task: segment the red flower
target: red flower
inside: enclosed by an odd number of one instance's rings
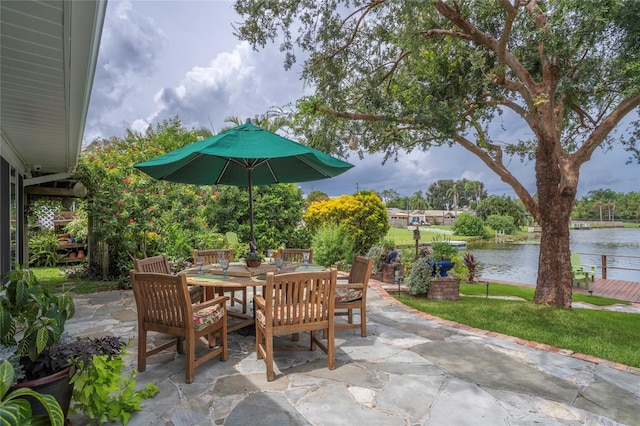
[[[137,192],[140,193],[144,192],[143,191],[143,189],[142,188],[138,188]]]
[[[125,203],[123,201],[119,200],[118,200],[117,204],[119,205],[123,205]]]
[[[150,211],[152,211],[152,212],[156,210],[155,206],[151,206],[153,207],[150,207]]]
[[[130,184],[132,181],[133,180],[129,177],[127,177],[124,179],[124,183],[126,184]]]
[[[135,220],[132,218],[130,218],[129,223],[135,223]]]
[[[116,212],[116,216],[120,216],[121,212],[117,211],[119,212]]]

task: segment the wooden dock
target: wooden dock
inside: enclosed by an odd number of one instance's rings
[[[593,295],[612,298],[636,303],[640,303],[640,282],[635,282],[612,279],[604,279],[600,278],[589,284],[589,290],[593,291]],[[574,287],[574,291],[588,293],[582,288]]]

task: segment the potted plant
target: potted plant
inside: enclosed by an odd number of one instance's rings
[[[88,238],[88,218],[86,210],[80,209],[76,213],[72,220],[66,225],[64,229],[69,235],[74,237],[76,243],[86,242]]]
[[[448,276],[447,272],[453,268],[455,264],[452,260],[459,253],[456,247],[451,245],[449,241],[435,238],[431,244],[431,252],[430,256],[433,262],[434,268],[433,274],[441,277]]]
[[[46,424],[47,419],[50,425],[58,426],[64,426],[64,416],[61,408],[59,404],[53,396],[41,393],[29,388],[23,388],[17,389],[10,387],[14,380],[14,368],[12,364],[5,359],[0,365],[0,412],[2,412],[2,419],[9,424],[36,424],[30,403],[24,398],[28,397],[37,400],[46,410],[46,416],[43,416],[43,420],[40,424]]]
[[[140,407],[134,403],[140,395],[133,389],[135,381],[121,374],[124,367],[122,357],[126,345],[120,338],[112,337],[73,339],[63,333],[66,320],[74,316],[75,310],[72,298],[67,294],[55,295],[38,283],[33,272],[18,265],[10,274],[4,293],[0,295],[0,361],[7,360],[13,365],[17,378],[11,389],[30,389],[39,393],[52,395],[58,402],[66,419],[72,395],[81,409],[87,408],[89,417],[97,412],[95,406],[87,407],[83,398],[89,398],[105,410],[115,405],[122,408],[116,413],[109,412],[110,419],[117,420]],[[74,392],[74,382],[103,383],[102,378],[109,375],[110,388],[97,388],[92,392],[84,386]],[[37,398],[26,396],[31,405],[33,416],[46,415],[48,410]],[[124,396],[113,397],[112,392],[121,389]],[[154,394],[153,390],[147,389],[144,394],[150,396]],[[131,399],[126,404],[116,398]],[[96,362],[100,364],[98,369],[94,366]],[[100,398],[108,398],[102,403]]]
[[[243,258],[245,262],[248,267],[256,267],[260,266],[264,258],[259,250],[254,251],[247,245],[240,248],[239,253],[239,257]]]
[[[37,390],[60,385],[61,398],[59,401],[66,415],[72,391],[66,387],[70,378],[70,368],[64,368],[52,374],[34,371],[31,367],[40,359],[46,358],[43,352],[59,344],[66,320],[74,316],[75,310],[72,298],[68,294],[55,295],[47,288],[39,284],[33,272],[16,264],[16,269],[10,271],[4,293],[0,294],[0,345],[15,347],[20,363],[24,370],[25,378],[16,387],[27,387]],[[45,414],[43,406],[33,410]]]

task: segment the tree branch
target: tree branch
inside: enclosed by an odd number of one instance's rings
[[[337,117],[357,121],[377,122],[390,119],[386,116],[351,112],[342,111],[338,111],[325,106],[321,106],[316,109],[320,112]],[[404,119],[393,119],[395,123],[409,124],[414,123],[410,120]]]
[[[500,163],[498,163],[485,151],[479,146],[473,143],[461,135],[455,134],[453,138],[455,142],[475,155],[479,158],[506,183],[510,185],[525,205],[527,209],[533,216],[536,221],[540,220],[539,213],[538,204],[524,187],[520,183],[515,176],[512,175],[509,170]]]
[[[500,0],[501,5],[505,11],[507,16],[505,20],[505,24],[504,29],[500,37],[497,51],[498,57],[498,72],[495,77],[498,84],[502,84],[505,79],[505,55],[507,43],[511,35],[512,26],[515,19],[517,10],[516,7],[518,0],[514,0],[516,5],[511,5],[508,0]]]
[[[358,19],[350,37],[345,44],[329,55],[327,56],[330,58],[334,57],[341,52],[347,49],[355,39],[358,32],[361,24],[364,19],[371,10],[377,6],[381,4],[386,2],[386,0],[374,0],[366,5],[356,10],[346,17],[343,21],[341,27],[345,25],[347,21],[353,17],[358,13],[362,12],[361,16]]]
[[[587,139],[582,147],[577,150],[572,156],[573,160],[573,167],[577,170],[582,164],[590,159],[593,152],[619,123],[625,116],[640,105],[640,91],[636,91],[636,93],[626,98],[606,117],[603,120],[594,130]]]
[[[452,9],[443,1],[434,1],[434,6],[442,16],[461,29],[462,33],[467,35],[473,41],[480,44],[490,50],[497,53],[499,50],[499,42],[492,36],[479,30],[462,16],[458,11]],[[527,70],[511,52],[505,49],[504,52],[504,59],[505,63],[513,72],[522,83],[521,91],[519,91],[526,100],[535,99],[536,88],[537,84]]]

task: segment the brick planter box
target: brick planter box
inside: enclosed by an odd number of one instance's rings
[[[460,278],[451,276],[446,277],[438,277],[433,280],[428,293],[427,298],[433,300],[459,300],[459,290]]]
[[[395,271],[397,267],[400,275],[404,277],[404,265],[401,263],[394,263],[390,264],[381,264],[382,282],[389,284],[395,283]]]

